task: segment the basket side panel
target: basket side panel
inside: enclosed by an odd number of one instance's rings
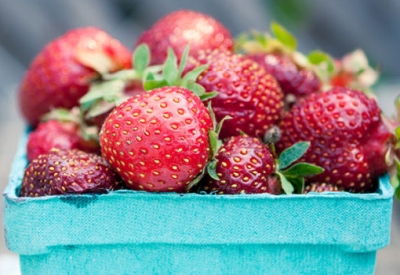
[[[374,274],[376,252],[360,253],[347,253],[333,246],[263,245],[203,245],[180,245],[149,244],[143,245],[60,247],[53,248],[52,254],[29,256],[21,256],[22,273],[26,275],[41,274],[45,275],[82,274],[112,275],[129,274],[212,274],[218,275],[235,274],[272,274],[276,275],[283,274],[324,274],[328,275],[343,274],[355,275],[364,274]]]

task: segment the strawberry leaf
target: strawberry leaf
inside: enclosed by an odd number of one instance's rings
[[[179,77],[179,72],[177,68],[177,60],[176,56],[173,51],[172,48],[168,48],[168,51],[167,58],[164,64],[163,73],[164,78],[168,84],[173,85],[176,83]]]
[[[81,123],[80,122],[79,111],[77,107],[75,107],[71,109],[61,108],[57,108],[53,109],[49,112],[42,116],[41,119],[42,121],[55,120],[65,122],[73,122],[77,124]]]
[[[206,169],[203,169],[191,182],[187,185],[185,189],[187,190],[185,191],[189,191],[191,189],[200,182],[203,178],[205,174]]]
[[[128,69],[124,70],[121,70],[114,73],[108,74],[103,74],[102,79],[103,81],[114,80],[118,79],[123,81],[136,80],[140,80],[140,76],[139,76],[138,72],[132,69]]]
[[[294,189],[294,193],[298,194],[302,194],[304,190],[305,181],[303,177],[293,177],[285,175],[287,179],[292,185]]]
[[[269,35],[267,34],[255,31],[252,32],[253,38],[260,46],[266,48],[268,44],[268,40],[271,39]]]
[[[282,170],[286,168],[299,159],[306,152],[310,145],[310,142],[298,142],[283,151],[280,155],[278,160],[279,162],[279,170]]]
[[[216,130],[215,130],[217,133],[219,135],[221,131],[222,127],[222,126],[226,119],[227,120],[232,119],[232,117],[230,116],[226,116],[222,118],[220,122],[216,125]]]
[[[203,94],[200,97],[201,101],[206,101],[215,97],[218,95],[218,92],[207,92]]]
[[[147,91],[157,88],[167,86],[168,84],[166,80],[146,80],[143,84],[144,89]]]
[[[114,103],[99,100],[94,103],[89,110],[90,111],[86,114],[86,118],[92,118],[104,113],[105,113],[114,108],[117,105]]]
[[[397,140],[400,140],[400,127],[396,127],[395,130],[395,135]]]
[[[198,76],[208,68],[208,65],[201,65],[203,66],[199,66],[188,72],[185,75],[182,79],[182,85],[184,85],[190,81],[194,81],[193,82],[197,80]]]
[[[275,22],[274,21],[271,25],[271,31],[273,34],[280,42],[291,50],[295,50],[297,46],[297,43],[295,37],[290,33],[282,26]]]
[[[221,145],[221,141],[218,138],[218,134],[214,131],[209,131],[209,135],[210,145],[211,152],[210,152],[212,157],[214,157]]]
[[[133,61],[134,67],[137,73],[142,76],[149,65],[150,61],[150,52],[149,47],[145,44],[140,44],[135,50],[133,54]]]
[[[286,195],[287,194],[293,194],[294,190],[294,188],[290,181],[285,177],[285,175],[279,172],[275,173],[278,175],[282,186],[282,188]]]
[[[287,176],[298,176],[302,177],[313,176],[321,173],[325,170],[322,167],[315,165],[307,163],[299,163],[295,164],[289,168],[280,172]]]
[[[214,159],[208,163],[207,168],[207,172],[210,177],[216,180],[219,180],[219,178],[216,172],[216,169],[217,161],[218,160]]]
[[[202,97],[205,93],[205,88],[201,85],[195,82],[189,82],[185,87],[190,90],[194,92],[198,97]]]
[[[96,101],[100,100],[104,100],[108,102],[114,102],[123,96],[123,92],[125,85],[123,80],[117,79],[107,81],[103,82],[100,82],[92,84],[88,92],[81,98],[79,102],[82,110],[85,111],[89,110],[93,106]]]
[[[178,75],[179,79],[182,75],[183,71],[185,68],[187,61],[187,60],[189,53],[189,47],[190,49],[189,45],[187,45],[184,50],[182,54],[181,59],[179,66]]]
[[[395,191],[395,195],[398,200],[400,201],[400,188],[398,187]]]
[[[308,54],[308,60],[311,64],[316,65],[320,65],[324,63],[327,65],[326,69],[329,74],[333,73],[335,69],[334,61],[332,57],[328,54],[324,52],[317,50],[313,51]]]

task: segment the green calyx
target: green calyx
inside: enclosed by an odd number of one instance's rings
[[[294,36],[282,26],[275,22],[272,22],[270,26],[270,32],[263,33],[258,31],[253,31],[241,33],[235,40],[235,51],[239,53],[249,54],[262,53],[269,53],[278,52],[288,54],[296,50],[297,46],[297,42]]]
[[[128,96],[125,92],[125,87],[134,81],[137,81],[143,83],[149,74],[162,70],[160,66],[149,66],[150,58],[150,52],[147,45],[143,44],[136,48],[133,54],[133,59],[134,69],[129,69],[121,70],[114,73],[103,73],[100,78],[92,83],[87,93],[79,101],[81,109],[85,114],[86,118],[90,119],[96,116],[107,112],[128,98]]]
[[[54,120],[62,122],[66,122],[73,123],[79,127],[80,135],[83,140],[89,141],[93,141],[98,143],[98,132],[99,130],[97,126],[88,126],[85,122],[83,113],[79,107],[75,107],[71,109],[59,108],[53,109],[41,117],[41,121],[45,121]]]
[[[206,168],[209,176],[215,180],[219,180],[219,178],[216,172],[216,167],[217,163],[216,156],[223,143],[223,142],[219,137],[220,132],[222,128],[223,123],[227,120],[233,118],[229,116],[225,116],[220,122],[217,122],[216,118],[211,106],[211,103],[209,103],[208,108],[210,112],[214,127],[214,129],[210,131],[209,130],[210,150],[210,159],[208,163]]]
[[[196,81],[200,74],[206,70],[208,66],[204,65],[196,67],[190,71],[184,73],[185,68],[187,64],[189,52],[189,46],[187,46],[184,51],[179,62],[177,57],[171,48],[168,49],[168,53],[166,61],[164,62],[161,74],[154,74],[150,73],[144,82],[144,87],[146,90],[150,90],[161,87],[168,86],[177,86],[186,88],[190,90],[195,94],[203,101],[209,100],[217,95],[217,92],[206,92],[203,86],[197,83]]]
[[[275,173],[277,174],[281,182],[282,188],[285,194],[302,193],[304,188],[304,182],[305,177],[310,177],[321,173],[325,170],[322,167],[308,163],[304,162],[297,162],[304,154],[308,149],[310,145],[310,142],[302,141],[304,142],[299,142],[285,149],[279,156],[276,160],[276,169]],[[269,144],[270,148],[275,146],[273,144]],[[271,151],[276,152],[273,147]]]

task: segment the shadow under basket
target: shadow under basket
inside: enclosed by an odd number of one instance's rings
[[[388,176],[381,176],[378,191],[368,194],[333,193],[311,193],[307,195],[210,195],[142,192],[138,191],[122,190],[101,195],[73,195],[26,198],[18,197],[19,188],[27,162],[25,148],[27,133],[22,138],[13,164],[9,183],[5,191],[5,231],[7,248],[20,255],[21,274],[93,274],[97,275],[130,274],[286,274],[373,274],[376,262],[376,252],[389,244],[393,194]]]

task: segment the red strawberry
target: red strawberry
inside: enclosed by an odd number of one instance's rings
[[[113,190],[120,189],[122,183],[116,173],[111,169],[106,161],[100,156],[88,153],[74,149],[65,151],[54,148],[51,152],[41,155],[30,163],[25,170],[22,184],[20,192],[20,196],[25,196],[33,197],[50,195],[71,194],[94,193],[104,193]]]
[[[143,93],[130,98],[115,108],[105,121],[100,133],[100,142],[103,156],[120,175],[129,188],[151,191],[168,191],[183,192],[191,181],[195,179],[202,171],[208,160],[209,154],[209,131],[213,126],[212,120],[208,110],[196,95],[187,89],[179,87],[170,87],[166,86]]]
[[[376,187],[377,177],[385,173],[388,169],[385,157],[392,135],[382,120],[380,110],[375,100],[368,97],[360,91],[339,87],[335,87],[325,92],[312,95],[294,105],[292,110],[285,114],[280,126],[282,136],[277,145],[278,150],[282,150],[298,141],[311,141],[311,146],[302,159],[310,163],[315,164],[324,168],[324,172],[310,179],[312,182],[333,184],[348,191],[357,192],[364,192],[373,191]]]
[[[39,123],[38,127],[30,133],[28,137],[27,148],[27,158],[29,162],[36,158],[41,154],[48,153],[52,148],[56,148],[64,150],[73,149],[79,149],[80,145],[79,130],[76,124],[71,122],[65,123],[54,120],[50,120],[48,121]]]
[[[243,53],[249,58],[255,61],[259,64],[269,73],[276,78],[285,96],[285,101],[289,107],[300,98],[319,91],[321,87],[321,80],[313,70],[313,66],[305,56],[296,50],[297,44],[295,37],[286,30],[286,29],[274,22],[271,25],[271,33],[263,33],[253,32],[249,34],[245,33],[238,37],[236,44],[236,50]]]
[[[219,150],[216,156],[216,173],[219,179],[217,180],[210,177],[203,187],[204,191],[211,193],[224,194],[237,194],[268,193],[277,194],[281,192],[280,188],[277,188],[278,182],[276,178],[272,177],[275,170],[275,161],[274,157],[269,150],[267,146],[262,143],[259,139],[252,137],[234,136],[229,139]]]
[[[197,83],[203,86],[207,92],[217,91],[218,95],[210,100],[218,122],[221,121],[224,117],[229,116],[233,118],[224,122],[220,135],[221,138],[238,135],[243,132],[251,136],[257,136],[262,137],[267,129],[273,126],[280,120],[283,107],[283,96],[280,88],[274,77],[269,74],[260,66],[255,62],[242,56],[226,51],[215,50],[213,51],[202,51],[196,59],[190,58],[188,68],[194,65],[208,64],[208,68],[198,77]]]
[[[321,85],[321,81],[314,72],[309,69],[299,66],[288,56],[276,53],[261,53],[257,54],[251,54],[247,56],[258,63],[265,68],[267,72],[268,72],[276,78],[285,95],[292,95],[298,98],[312,93],[319,92]]]
[[[90,82],[99,77],[100,73],[120,70],[131,66],[131,54],[129,50],[118,41],[103,31],[93,27],[73,29],[62,36],[48,43],[32,62],[21,83],[18,96],[20,109],[24,117],[30,125],[35,126],[37,125],[42,115],[46,113],[50,110],[58,107],[71,108],[78,105],[78,101],[88,90]]]
[[[151,52],[151,64],[162,64],[166,58],[168,48],[172,48],[177,56],[181,56],[186,46],[190,44],[190,54],[194,55],[200,50],[221,48],[229,50],[233,50],[233,39],[228,29],[215,19],[205,14],[199,12],[188,10],[179,10],[166,15],[160,19],[152,26],[144,32],[141,35],[136,42],[136,46],[143,43],[147,44],[150,48]]]
[[[311,184],[306,184],[303,193],[306,194],[312,192],[319,192],[317,193],[324,192],[334,192],[343,191],[335,185],[327,183],[309,183]]]
[[[95,153],[100,153],[100,147],[94,141],[84,140],[80,133],[80,129],[78,124],[73,122],[64,122],[56,120],[50,120],[45,122],[40,122],[38,126],[33,131],[29,133],[27,147],[27,157],[29,162],[36,158],[41,154],[49,153],[52,148],[56,148],[64,150],[73,149],[79,149],[86,152]]]

